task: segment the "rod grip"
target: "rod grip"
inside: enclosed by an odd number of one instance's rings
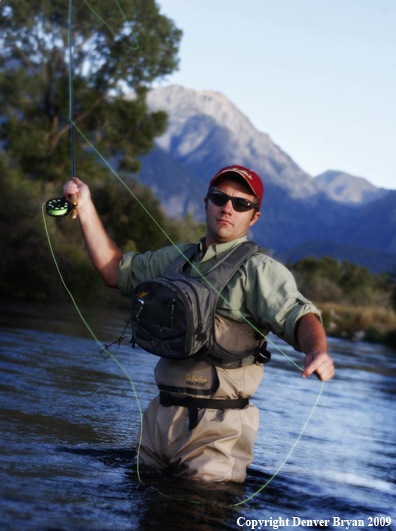
[[[78,205],[77,199],[77,195],[73,195],[75,194],[69,196],[69,202],[72,204],[73,208],[71,212],[71,215],[72,219],[76,219],[78,215],[77,207]]]

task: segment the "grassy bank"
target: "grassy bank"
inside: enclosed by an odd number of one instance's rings
[[[369,270],[346,261],[341,262],[326,256],[320,259],[313,257],[307,257],[294,264],[288,266],[295,276],[299,290],[309,299],[315,302],[316,306],[322,311],[323,324],[328,335],[348,339],[355,341],[361,340],[385,344],[396,348],[396,268],[388,273],[383,273],[372,275]]]
[[[321,310],[323,322],[326,332],[330,336],[344,338],[354,341],[365,341],[385,344],[396,349],[396,314],[392,309],[383,307],[359,306],[328,302],[323,303],[319,302],[315,304]]]

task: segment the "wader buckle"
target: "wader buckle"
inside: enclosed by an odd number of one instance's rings
[[[164,407],[169,407],[173,405],[172,403],[171,396],[168,392],[164,391],[161,391],[160,394],[160,401],[161,405],[166,406]]]

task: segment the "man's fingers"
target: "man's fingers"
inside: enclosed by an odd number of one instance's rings
[[[77,184],[73,181],[68,181],[64,184],[63,188],[64,196],[71,195],[78,193],[78,188]]]
[[[327,353],[322,351],[314,355],[306,357],[306,362],[307,364],[302,374],[303,378],[310,376],[313,372],[322,381],[326,381],[334,376],[334,367],[332,359],[328,355]]]
[[[66,182],[64,186],[63,187],[63,192],[65,196],[66,197],[74,195],[77,195],[80,191],[80,187],[83,183],[81,180],[76,177],[73,177],[73,179]]]

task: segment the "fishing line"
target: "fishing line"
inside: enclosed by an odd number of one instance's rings
[[[202,273],[187,257],[172,239],[139,199],[133,192],[110,164],[94,146],[84,134],[78,126],[74,124],[75,129],[79,132],[82,137],[89,145],[112,172],[122,184],[161,231],[173,246],[199,276],[201,277],[218,296],[221,299],[235,312],[258,333],[281,353],[294,365],[301,371],[304,370],[291,358],[285,353],[242,314],[239,309],[235,308],[230,301],[227,300],[212,284]]]
[[[286,463],[291,455],[294,449],[301,437],[318,403],[324,387],[324,382],[322,382],[322,385],[314,405],[300,433],[283,462],[273,475],[269,479],[265,484],[260,487],[257,491],[250,496],[235,504],[230,505],[230,507],[235,507],[243,504],[251,499],[257,495],[275,478]]]
[[[71,124],[72,164],[72,177],[75,176],[74,130],[77,130],[81,136],[116,177],[131,195],[169,241],[174,248],[178,251],[192,268],[227,305],[235,312],[260,335],[279,351],[284,356],[301,371],[304,370],[296,363],[264,334],[256,327],[215,288],[212,284],[192,262],[186,256],[139,199],[132,191],[109,163],[84,134],[74,121],[73,105],[73,85],[72,62],[72,35],[71,31],[72,27],[72,0],[69,3],[68,39],[69,59],[69,120]],[[115,37],[116,34],[109,25],[96,12],[90,5],[87,0],[83,0],[95,16],[103,22],[107,26]],[[118,0],[115,0],[125,21],[129,24]],[[137,47],[132,50],[138,49],[138,42],[136,36],[130,28],[137,43]]]
[[[71,125],[72,163],[72,177],[75,177],[74,132],[74,128],[78,131],[82,137],[134,198],[141,207],[171,243],[190,265],[197,274],[203,278],[206,282],[227,305],[234,311],[258,333],[269,342],[301,371],[304,370],[297,364],[255,326],[219,292],[215,288],[189,259],[184,254],[142,203],[108,162],[86,137],[74,121],[73,108],[73,87],[72,64],[72,36],[71,32],[72,10],[72,0],[69,3],[69,82],[69,118]],[[84,324],[96,342],[120,368],[131,384],[139,411],[141,421],[140,430],[140,439],[138,444],[137,463],[137,474],[140,483],[146,486],[140,477],[139,466],[139,455],[143,430],[143,414],[137,394],[135,385],[127,370],[114,354],[110,351],[101,343],[85,320],[63,278],[57,263],[52,247],[45,219],[44,204],[43,204],[42,211],[45,229],[52,256],[62,282]],[[316,407],[322,392],[324,384],[323,381],[318,397],[299,435],[285,459],[279,468],[267,482],[253,494],[245,499],[237,503],[229,506],[234,507],[243,504],[261,492],[277,475],[284,466],[302,435]],[[163,493],[154,487],[150,486],[151,489],[166,497],[198,504],[207,504],[207,502],[201,502],[172,497]],[[109,25],[97,14],[86,0],[84,0],[95,16],[104,23],[116,38],[116,35]],[[121,7],[118,0],[116,0],[117,5],[125,21],[129,24]],[[139,47],[137,39],[131,27],[130,28],[137,44],[136,48],[132,48],[125,44],[130,50],[135,50]]]
[[[69,119],[71,123],[71,130],[76,129],[87,143],[127,190],[151,219],[158,228],[189,264],[192,268],[227,305],[235,312],[260,335],[280,352],[294,365],[301,371],[304,370],[296,363],[255,326],[217,290],[195,265],[191,262],[171,238],[138,198],[132,191],[109,163],[84,134],[74,121],[72,109],[70,107],[69,115]],[[71,38],[72,16],[71,8],[72,0],[69,0],[69,19],[68,23],[69,29],[69,53],[70,57],[69,68],[69,86],[71,89],[70,106],[73,105],[72,93],[73,79],[72,65],[71,58],[72,54],[71,45],[72,47]],[[115,36],[115,33],[106,22],[101,19],[93,9],[89,5],[88,1],[84,0],[94,14],[99,17],[102,22],[106,24]],[[119,4],[118,0],[116,1],[126,21],[126,18]],[[76,176],[73,173],[72,177]]]
[[[175,500],[188,502],[196,504],[214,505],[211,503],[176,497],[164,493],[157,488],[144,483],[140,476],[139,463],[139,456],[143,430],[143,413],[137,393],[135,385],[128,371],[125,367],[112,352],[108,350],[107,345],[103,346],[102,342],[98,339],[93,331],[83,316],[72,294],[68,288],[64,280],[57,262],[52,246],[45,218],[45,210],[44,212],[45,203],[43,203],[42,208],[43,221],[51,253],[61,280],[75,307],[81,319],[97,344],[101,347],[101,352],[106,352],[111,359],[118,365],[127,378],[131,385],[139,412],[140,418],[140,436],[138,445],[137,460],[137,474],[139,482],[143,485],[158,493],[164,497]],[[255,493],[237,503],[229,505],[229,507],[235,507],[243,504],[259,494],[278,474],[285,465],[303,434],[314,411],[318,403],[324,387],[323,381],[319,394],[301,431],[283,462],[276,471],[265,484],[260,487]]]
[[[45,202],[42,205],[42,213],[44,225],[50,249],[54,262],[62,283],[67,292],[70,297],[75,308],[82,321],[91,335],[102,351],[107,353],[110,358],[120,367],[129,381],[133,390],[135,398],[138,408],[141,420],[141,428],[143,425],[143,413],[140,404],[135,386],[133,381],[127,370],[117,358],[97,337],[85,319],[74,298],[67,286],[62,275],[55,256],[51,242],[49,233],[45,218]],[[140,482],[143,483],[140,479],[139,470],[137,470],[138,477]],[[139,448],[140,446],[142,435],[140,435]]]
[[[85,319],[78,306],[72,294],[68,288],[64,280],[57,262],[52,246],[45,218],[45,203],[42,204],[42,213],[44,225],[51,253],[60,278],[76,309],[78,314],[89,332],[97,344],[101,347],[101,351],[106,352],[111,359],[117,364],[127,378],[131,385],[139,412],[140,418],[140,433],[137,456],[137,465],[136,467],[138,480],[144,486],[149,488],[153,491],[167,498],[178,501],[182,501],[202,505],[209,505],[213,506],[214,504],[206,502],[202,502],[195,500],[176,497],[168,495],[157,488],[146,484],[141,478],[139,467],[139,457],[143,431],[143,413],[134,382],[125,366],[117,358],[97,337]],[[237,503],[228,505],[230,507],[236,507],[242,505],[256,496],[269,485],[285,465],[303,434],[314,411],[318,403],[324,387],[323,381],[321,388],[316,400],[302,429],[283,462],[276,471],[267,481],[267,482],[251,495]]]
[[[75,126],[74,119],[74,107],[73,84],[73,78],[72,74],[73,70],[72,34],[72,0],[69,1],[68,35],[69,69],[69,120],[71,124],[71,147],[72,169],[72,177],[76,176],[75,167],[75,156],[74,133]],[[129,22],[128,21],[124,12],[118,0],[115,0],[118,8],[126,24],[127,24],[136,43],[136,47],[133,48],[124,42],[124,38],[119,40],[129,49],[133,51],[137,50],[139,47],[138,41]],[[92,7],[87,0],[84,0],[85,3],[92,12],[109,30],[116,39],[117,35],[113,30],[109,24],[103,19],[100,16]]]
[[[138,50],[139,46],[138,40],[134,33],[130,23],[129,23],[121,6],[118,0],[115,0],[116,3],[121,14],[129,28],[131,32],[136,43],[136,47],[133,48],[124,42],[124,39],[120,39],[119,42],[121,42],[129,49],[133,51]],[[114,38],[117,38],[117,35],[106,21],[100,17],[92,7],[87,0],[84,0],[85,3],[96,17],[105,25],[106,25],[110,32],[113,34]],[[71,17],[68,19],[71,20]]]
[[[69,64],[69,119],[71,123],[71,154],[72,164],[71,175],[73,178],[76,174],[75,167],[75,155],[74,132],[74,107],[73,86],[72,77],[70,74],[73,69],[72,37],[72,0],[70,0],[69,5],[69,12],[68,35]]]

